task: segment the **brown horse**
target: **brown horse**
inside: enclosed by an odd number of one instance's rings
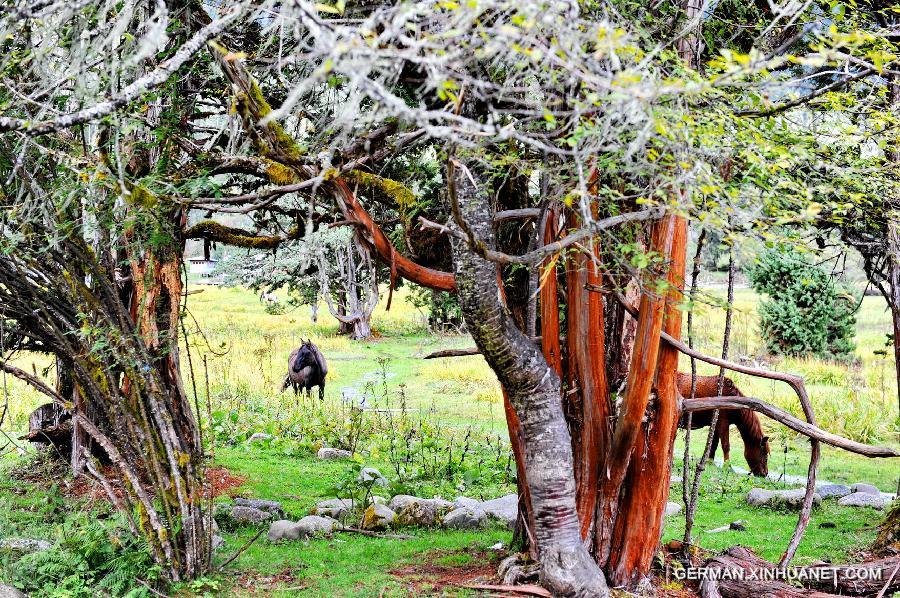
[[[730,450],[729,430],[731,423],[737,427],[744,444],[744,455],[752,473],[757,476],[766,476],[768,472],[767,463],[770,450],[769,439],[764,434],[758,415],[750,409],[720,409],[710,457],[714,456],[720,439],[722,446],[724,459],[728,462]],[[697,376],[696,383],[695,398],[701,398],[717,396],[718,376]],[[691,420],[691,428],[695,429],[710,426],[713,410],[694,411]],[[679,372],[677,378],[678,391],[684,398],[691,398],[691,375]],[[725,377],[721,396],[745,396],[736,386],[732,380]],[[678,426],[685,428],[687,415],[683,413]]]

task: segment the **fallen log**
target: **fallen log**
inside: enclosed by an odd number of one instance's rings
[[[756,598],[769,595],[773,596],[821,598],[838,595],[861,596],[888,595],[900,589],[900,556],[896,556],[862,563],[842,565],[819,563],[809,566],[784,569],[759,557],[744,547],[736,546],[705,562],[707,574],[701,584],[701,594],[710,596],[717,592],[724,598]]]
[[[720,596],[724,598],[758,598],[762,596],[776,596],[780,598],[829,598],[837,595],[810,589],[796,587],[778,578],[778,566],[761,559],[744,547],[736,546],[727,550],[722,554],[707,560],[705,564],[705,577],[701,582],[701,591],[703,596]]]

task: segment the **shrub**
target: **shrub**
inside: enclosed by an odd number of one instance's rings
[[[420,287],[413,287],[406,300],[418,309],[427,313],[429,329],[436,332],[453,331],[459,331],[463,329],[464,325],[462,314],[456,295],[443,291],[437,291]]]
[[[766,252],[748,274],[754,290],[769,296],[759,306],[761,334],[770,352],[791,355],[814,355],[827,358],[843,358],[853,352],[857,301],[847,287],[836,282],[831,274],[811,262],[809,258],[793,249],[779,248]]]
[[[6,565],[12,584],[36,595],[76,597],[90,597],[100,595],[127,596],[131,598],[146,598],[151,592],[134,580],[140,579],[152,586],[160,579],[160,568],[154,564],[148,548],[144,542],[130,534],[119,516],[106,521],[95,519],[84,513],[75,513],[66,519],[59,530],[57,543],[49,550],[26,554],[14,562]]]

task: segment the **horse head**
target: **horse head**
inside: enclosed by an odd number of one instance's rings
[[[768,436],[764,436],[756,442],[745,442],[745,457],[753,475],[763,477],[768,476],[768,458],[771,450]]]
[[[315,345],[308,339],[303,341],[300,347],[292,365],[293,372],[299,372],[305,367],[318,367],[315,354]]]

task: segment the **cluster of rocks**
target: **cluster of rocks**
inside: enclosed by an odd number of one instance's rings
[[[882,492],[875,486],[864,483],[858,483],[848,486],[826,482],[816,484],[816,490],[813,496],[814,505],[818,505],[824,500],[836,500],[838,505],[850,507],[869,507],[882,510],[895,499],[895,495]],[[746,495],[746,501],[749,505],[777,508],[801,508],[805,495],[805,488],[799,488],[783,490],[770,490],[762,488],[754,488]]]
[[[375,497],[366,505],[360,505],[349,499],[331,499],[320,502],[312,510],[311,514],[297,521],[282,519],[271,522],[268,536],[269,541],[306,539],[311,536],[330,533],[345,526],[358,527],[367,531],[381,531],[391,528],[407,526],[426,527],[440,526],[450,529],[478,529],[486,526],[492,521],[498,521],[512,528],[516,521],[518,505],[518,495],[511,494],[500,498],[483,502],[462,496],[453,501],[437,498],[424,498],[408,495],[396,495],[388,501],[380,497]]]

